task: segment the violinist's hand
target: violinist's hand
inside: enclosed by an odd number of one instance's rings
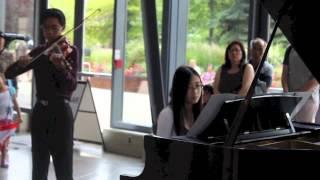
[[[63,55],[64,54],[56,53],[52,53],[49,58],[50,61],[54,64],[56,68],[60,69],[64,69],[65,67],[65,62],[64,64],[65,59]]]
[[[32,57],[28,56],[30,55],[26,55],[24,56],[20,56],[17,62],[18,62],[19,66],[24,67],[31,63]]]

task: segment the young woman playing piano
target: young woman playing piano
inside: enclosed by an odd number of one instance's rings
[[[187,66],[180,66],[175,72],[173,79],[172,86],[170,94],[171,100],[168,106],[163,109],[158,116],[157,133],[158,136],[166,137],[177,136],[186,134],[191,127],[198,116],[201,109],[202,84],[200,75],[191,67]]]

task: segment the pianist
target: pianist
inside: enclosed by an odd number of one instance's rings
[[[156,135],[164,137],[169,137],[174,136],[185,135],[192,126],[194,122],[197,118],[200,112],[202,103],[201,99],[202,93],[202,87],[203,87],[200,76],[192,67],[186,66],[180,66],[175,72],[173,79],[172,86],[170,94],[171,99],[169,105],[163,109],[160,113],[158,117],[157,124],[157,130]]]

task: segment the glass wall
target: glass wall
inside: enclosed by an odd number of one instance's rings
[[[90,83],[101,128],[105,129],[110,127],[111,94],[112,80],[112,68],[113,64],[112,57],[112,49],[114,9],[115,0],[92,0],[84,1],[84,18],[99,8],[101,11],[88,19],[84,22],[83,43],[82,66],[81,76]],[[141,8],[140,0],[127,0],[127,29],[125,49],[123,83],[124,83],[124,89],[118,89],[123,91],[122,116],[121,122],[130,125],[137,126],[142,126],[151,127],[151,117],[146,68],[144,49]],[[62,9],[65,13],[69,22],[70,23],[74,21],[74,8],[69,8],[75,6],[73,1],[67,5],[63,2],[58,0],[49,0],[49,7],[54,7]],[[66,36],[72,41],[73,34],[71,33]],[[66,29],[69,29],[73,24],[68,24]]]
[[[0,17],[0,31],[8,33],[14,33],[29,37],[24,40],[15,40],[11,41],[8,45],[8,49],[10,53],[14,56],[14,61],[22,55],[26,55],[33,46],[33,41],[34,9],[34,0],[26,0],[22,1],[18,0],[0,0],[0,12],[4,15]],[[32,71],[29,71],[17,77],[18,94],[18,101],[21,107],[25,109],[31,109],[32,91]]]
[[[146,68],[145,53],[143,35],[142,17],[141,12],[141,0],[127,0],[127,38],[125,46],[126,53],[125,56],[124,84],[123,101],[123,110],[122,115],[124,123],[150,127],[152,126],[148,86]]]
[[[278,28],[276,34],[274,38],[268,54],[268,61],[273,65],[274,69],[274,74],[273,78],[272,85],[271,87],[276,90],[278,89],[280,90],[281,89],[282,90],[281,80],[282,68],[282,63],[284,59],[285,51],[289,44],[288,40],[287,39],[282,32],[280,28]],[[270,16],[271,21],[270,26],[270,31],[271,33],[273,29],[275,24],[275,22]]]
[[[101,128],[105,129],[109,127],[110,123],[111,83],[112,78],[111,74],[112,64],[112,42],[113,20],[113,16],[114,0],[105,1],[105,0],[84,1],[84,18],[87,18],[83,23],[83,37],[78,37],[83,39],[83,51],[81,63],[82,71],[80,74],[83,80],[88,80],[90,84],[96,110]],[[49,0],[49,7],[53,7],[61,9],[65,13],[67,21],[66,31],[74,27],[74,13],[75,1],[71,1]],[[73,30],[71,33],[66,35],[71,42],[73,41]],[[96,9],[102,9],[99,11]]]
[[[152,125],[150,102],[148,84],[146,64],[144,43],[143,26],[143,21],[141,11],[141,0],[127,0],[127,32],[125,48],[124,82],[123,99],[123,103],[122,122],[128,124],[150,128]],[[157,16],[158,28],[159,37],[161,37],[162,19],[162,1],[156,1]]]
[[[110,119],[111,97],[112,75],[112,49],[113,29],[114,7],[114,0],[88,0],[84,1],[85,5],[84,15],[85,17],[89,16],[91,17],[85,22],[84,28],[83,47],[83,51],[82,72],[88,75],[87,78],[89,80],[97,113],[101,128],[105,129],[110,127]],[[94,13],[98,8],[102,9],[99,13]],[[93,16],[90,15],[94,12]]]
[[[214,71],[223,63],[226,45],[233,40],[240,40],[247,47],[249,4],[249,0],[200,0],[196,1],[189,1],[188,24],[186,59],[187,64],[197,67],[201,75],[208,71]],[[84,18],[97,9],[101,9],[100,13],[94,15],[84,22],[84,26],[83,37],[77,37],[83,41],[82,68],[81,75],[90,82],[101,127],[104,129],[109,128],[110,122],[111,101],[112,73],[113,64],[112,55],[113,51],[112,46],[113,45],[114,9],[115,0],[84,0]],[[123,88],[115,89],[123,94],[122,109],[122,117],[115,120],[127,124],[126,128],[140,126],[149,128],[152,125],[147,71],[145,55],[143,29],[142,25],[143,19],[141,12],[141,0],[124,0],[127,4],[123,11],[126,16],[125,38],[125,49],[120,49],[125,51],[123,71],[117,81],[123,83]],[[17,0],[0,0],[5,6],[0,7],[2,14],[5,10],[5,18],[1,18],[0,25],[4,23],[2,31],[25,34],[33,38],[34,0],[28,0],[21,1]],[[31,107],[31,82],[32,74],[31,71],[18,77],[18,87],[19,85],[18,98],[21,106],[30,109]],[[65,13],[67,20],[66,31],[74,27],[75,14],[75,5],[80,1],[70,0],[72,1],[49,0],[47,6],[61,9]],[[32,41],[27,42],[23,41],[15,41],[10,44],[9,49],[17,57],[28,52],[32,45]],[[159,42],[161,42],[163,0],[156,0],[157,19],[159,38]],[[282,56],[284,44],[280,38],[281,49],[277,50],[272,49],[270,53],[270,61],[274,64],[279,63],[278,57]],[[66,35],[72,44],[74,40],[74,33],[72,32]],[[210,79],[207,83],[213,83]],[[277,82],[273,86],[278,87]],[[277,70],[275,74],[279,74]]]
[[[189,1],[189,13],[188,17],[189,21],[187,39],[187,63],[194,68],[203,76],[203,80],[205,84],[213,83],[214,73],[224,62],[225,49],[228,43],[234,40],[240,40],[247,47],[248,31],[248,21],[250,2],[249,0],[200,0],[198,1]],[[205,77],[204,74],[211,74],[211,77]]]

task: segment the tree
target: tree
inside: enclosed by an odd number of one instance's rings
[[[234,0],[209,0],[208,4],[209,10],[209,31],[208,40],[210,44],[214,42],[214,41],[218,41],[219,37],[220,36],[215,35],[216,33],[221,31],[222,28],[219,21],[220,16],[219,15],[221,12],[230,7]]]
[[[200,0],[196,1],[189,1],[189,13],[188,17],[189,21],[188,33],[189,39],[200,41],[206,40],[210,44],[216,42],[216,43],[220,41],[220,37],[222,33],[224,28],[220,21],[220,20],[224,16],[220,14],[225,11],[230,8],[230,7],[234,2],[234,0]]]
[[[248,24],[249,8],[250,4],[248,0],[236,0],[233,5],[229,8],[219,13],[218,18],[221,25],[221,31],[216,34],[219,38],[219,42],[226,43],[235,40],[245,41],[247,40],[248,28]]]
[[[113,21],[113,16],[114,0],[96,0],[94,1],[86,1],[85,8],[85,16],[88,15],[97,9],[101,9],[100,13],[98,13],[88,19],[84,23],[85,31],[85,35],[86,46],[90,47],[96,44],[100,44],[104,46],[110,46],[112,41]],[[74,8],[69,7],[75,7],[75,1],[50,0],[49,7],[53,7],[61,9],[64,13],[67,19],[66,30],[71,29],[74,25]],[[69,34],[67,36],[72,42],[73,36],[73,32]]]
[[[203,41],[203,40],[208,38],[207,32],[208,32],[209,19],[209,15],[208,11],[209,11],[207,4],[208,0],[200,0],[196,1],[192,0],[190,1],[189,1],[188,28],[188,39],[194,40],[197,41]]]
[[[99,44],[103,46],[111,47],[112,43],[113,26],[114,6],[114,1],[112,0],[95,0],[94,2],[90,1],[87,1],[86,6],[87,4],[86,11],[86,15],[88,15],[94,11],[99,8],[101,9],[100,13],[97,14],[88,19],[85,23],[86,43],[86,45],[90,47],[94,45]]]
[[[127,13],[127,41],[138,39],[141,39],[143,30],[142,25],[142,24],[141,5],[140,0],[130,0],[129,2],[128,0]]]

